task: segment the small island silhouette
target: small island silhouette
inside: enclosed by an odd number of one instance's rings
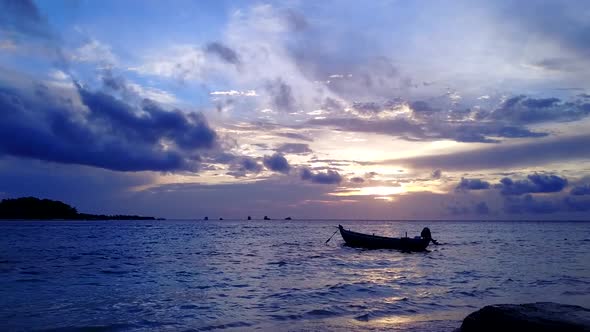
[[[0,219],[18,219],[41,220],[61,219],[64,220],[157,220],[153,217],[149,217],[133,215],[99,215],[83,213],[79,213],[76,208],[60,201],[45,199],[41,199],[34,197],[23,197],[14,199],[3,199],[0,203]]]

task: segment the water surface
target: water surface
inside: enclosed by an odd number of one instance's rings
[[[27,330],[172,330],[176,331],[249,330],[403,330],[427,329],[431,331],[448,331],[459,326],[465,315],[487,304],[549,301],[590,306],[590,222],[473,222],[315,221],[295,220],[291,221],[54,221],[50,222],[28,221],[0,222],[0,329],[13,331]],[[409,254],[385,250],[364,250],[345,247],[338,233],[326,246],[325,241],[335,230],[338,222],[354,230],[391,236],[418,235],[425,225],[443,245],[429,247],[430,252]]]

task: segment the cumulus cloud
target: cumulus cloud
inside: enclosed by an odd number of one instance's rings
[[[188,113],[177,110],[168,111],[148,99],[137,105],[131,104],[100,91],[92,91],[79,85],[71,93],[79,98],[77,102],[61,92],[37,82],[32,89],[34,93],[25,92],[17,89],[4,88],[0,90],[0,108],[4,110],[0,115],[0,153],[13,156],[65,163],[86,165],[121,171],[131,171],[152,170],[159,171],[194,170],[198,169],[199,151],[215,148],[217,142],[217,134],[208,124],[204,116],[199,113]]]
[[[284,154],[308,154],[314,152],[310,149],[308,144],[296,143],[285,143],[280,146],[275,150],[278,152]]]
[[[250,173],[257,174],[262,171],[262,166],[256,159],[246,156],[235,158],[231,155],[230,167],[230,171],[226,174],[236,177],[243,177]],[[219,162],[226,163],[222,159],[217,161]]]
[[[480,180],[482,179],[472,179],[462,178],[458,185],[456,186],[456,190],[482,190],[489,189],[490,187],[490,183],[486,181]]]
[[[568,182],[567,179],[555,175],[535,174],[527,175],[527,179],[523,180],[513,180],[507,177],[502,179],[497,187],[499,188],[502,195],[521,195],[531,193],[546,193],[559,192],[565,188]]]
[[[341,175],[336,171],[328,170],[325,172],[321,172],[313,173],[309,168],[304,168],[301,172],[301,179],[304,180],[319,184],[339,184],[343,179]]]
[[[290,171],[291,167],[288,162],[286,158],[278,152],[270,156],[264,156],[263,163],[266,168],[270,170],[286,174]]]

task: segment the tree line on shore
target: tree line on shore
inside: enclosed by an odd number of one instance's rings
[[[154,220],[157,218],[151,217],[140,216],[134,215],[112,215],[79,213],[76,208],[60,201],[45,199],[41,199],[34,197],[23,197],[12,199],[3,199],[0,203],[0,219],[19,219],[42,220],[60,219],[63,220]]]

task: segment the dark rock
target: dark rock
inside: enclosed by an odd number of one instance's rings
[[[537,302],[539,303],[519,304],[503,304],[487,306],[467,316],[464,320],[459,331],[466,332],[479,331],[479,332],[508,330],[506,331],[535,331],[539,332],[560,331],[590,331],[590,309],[579,306],[561,304],[549,302]]]

